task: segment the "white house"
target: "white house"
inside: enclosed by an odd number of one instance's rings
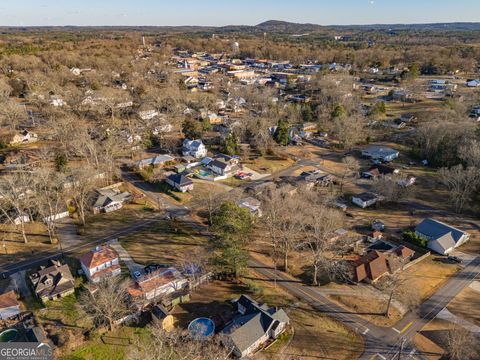
[[[17,298],[16,291],[12,290],[0,295],[0,320],[4,320],[9,319],[14,317],[20,313],[20,307]]]
[[[189,191],[193,190],[194,185],[193,181],[189,178],[181,174],[172,174],[168,176],[167,176],[165,180],[167,184],[168,184],[177,190],[183,193]]]
[[[220,155],[208,163],[207,167],[213,172],[218,175],[222,176],[227,175],[232,175],[238,168],[238,159],[225,155]]]
[[[375,160],[385,162],[390,162],[399,157],[399,151],[388,147],[373,145],[375,146],[370,146],[362,150],[362,156]]]
[[[153,110],[149,110],[141,111],[138,113],[139,117],[143,120],[150,120],[159,115],[159,114],[156,110],[152,109]]]
[[[457,247],[463,244],[469,240],[469,234],[452,226],[434,219],[426,218],[415,228],[415,232],[418,236],[428,240],[427,247],[432,250],[440,254],[446,255],[453,251]]]
[[[362,208],[365,208],[371,206],[376,203],[379,199],[377,195],[372,193],[367,192],[352,196],[352,203]]]
[[[188,285],[188,280],[181,275],[179,271],[174,268],[170,267],[171,268],[161,269],[157,271],[143,276],[135,281],[128,289],[129,294],[134,298],[140,298],[146,300],[154,300],[160,298],[177,291],[185,289]]]
[[[119,261],[119,257],[116,251],[108,245],[100,246],[85,254],[80,258],[81,267],[84,273],[91,282],[96,283],[106,277],[119,275],[121,272]]]
[[[201,139],[193,140],[185,139],[183,142],[182,146],[182,150],[183,156],[187,156],[187,155],[191,156],[195,158],[201,158],[206,156],[207,154],[207,150],[204,144],[203,143]]]

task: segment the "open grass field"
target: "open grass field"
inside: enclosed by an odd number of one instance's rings
[[[137,263],[146,264],[153,262],[164,264],[174,264],[178,265],[194,256],[199,256],[205,252],[206,238],[198,235],[192,235],[189,231],[170,221],[160,221],[154,224],[148,229],[126,236],[119,238],[120,243]]]
[[[480,327],[480,293],[468,287],[461,291],[447,307],[452,313]]]
[[[406,280],[411,288],[413,288],[419,298],[424,301],[432,295],[436,291],[453,275],[459,270],[459,266],[455,264],[445,263],[438,261],[438,256],[430,256],[424,260],[410,267],[399,275]]]
[[[387,327],[392,326],[401,319],[401,316],[397,309],[392,306],[390,310],[390,317],[385,316],[384,313],[387,305],[386,300],[374,298],[373,296],[332,295],[329,295],[329,298],[335,301],[341,306],[358,315],[366,319],[370,322],[379,326],[383,326]]]
[[[92,214],[88,215],[86,220],[87,225],[78,227],[80,233],[88,239],[94,239],[107,236],[117,229],[128,226],[131,223],[151,216],[152,209],[143,205],[130,204],[125,206],[120,210],[108,213]]]
[[[9,224],[0,224],[0,262],[3,264],[13,263],[29,257],[33,254],[40,251],[55,250],[57,245],[51,243],[48,234],[46,227],[41,223],[34,222],[30,223],[26,223],[25,226],[26,234],[28,242],[24,242],[21,232],[20,227]]]

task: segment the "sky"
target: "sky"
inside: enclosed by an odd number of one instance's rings
[[[240,1],[218,0],[0,0],[0,26],[54,26],[73,25],[81,26],[104,25],[155,25],[159,26],[176,25],[254,25],[267,20],[280,20],[303,23],[313,23],[323,25],[374,24],[452,22],[480,22],[480,0],[244,0]]]

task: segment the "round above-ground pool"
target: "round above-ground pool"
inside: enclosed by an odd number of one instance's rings
[[[215,330],[215,326],[213,321],[211,319],[202,317],[203,318],[198,318],[193,320],[188,326],[188,330],[191,336],[195,339],[200,339],[207,338],[213,335]]]
[[[13,329],[8,329],[0,333],[0,342],[11,342],[16,340],[18,336],[18,332],[16,329],[12,328]]]

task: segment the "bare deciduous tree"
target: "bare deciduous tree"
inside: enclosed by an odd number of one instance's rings
[[[444,338],[444,342],[449,359],[454,360],[472,360],[477,358],[480,350],[478,339],[473,333],[461,326],[455,325],[454,328],[449,330]]]
[[[92,293],[85,291],[81,294],[79,301],[81,305],[87,313],[91,315],[98,327],[99,326],[106,325],[110,331],[116,326],[117,322],[123,318],[131,312],[131,306],[127,289],[129,283],[118,276],[116,277],[106,277],[96,284],[96,290]]]
[[[460,164],[449,168],[441,168],[439,172],[440,178],[449,190],[450,199],[454,205],[456,213],[459,213],[463,210],[465,205],[471,200],[473,194],[478,188],[480,184],[480,169],[472,166],[465,168]]]
[[[135,360],[141,359],[146,360],[224,360],[229,359],[232,351],[228,348],[222,345],[228,343],[221,334],[209,339],[197,340],[191,337],[188,332],[175,329],[169,332],[164,330],[160,322],[154,322],[149,328],[149,335],[147,339],[135,338],[132,348],[127,355],[128,359]]]
[[[344,166],[344,171],[343,169],[340,185],[340,192],[343,192],[343,188],[345,180],[348,177],[355,177],[358,173],[360,166],[359,162],[354,157],[350,156],[346,156],[343,160],[342,158],[342,163]]]

